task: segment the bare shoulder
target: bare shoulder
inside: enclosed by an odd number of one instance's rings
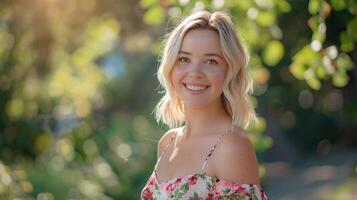
[[[174,128],[176,129],[171,129],[169,130],[164,134],[163,135],[159,140],[157,147],[158,148],[157,150],[157,154],[158,152],[157,158],[159,157],[164,149],[169,143],[173,135],[174,136],[178,130],[178,128]]]
[[[215,175],[224,180],[234,181],[239,183],[260,184],[259,175],[258,164],[255,152],[252,143],[243,130],[239,129],[240,130],[236,130],[231,134],[225,135],[220,143],[217,147],[215,151],[214,162]]]

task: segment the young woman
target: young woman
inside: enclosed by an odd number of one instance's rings
[[[252,120],[256,119],[255,112],[249,100],[249,94],[251,90],[251,83],[246,70],[248,58],[245,48],[236,34],[234,26],[228,16],[220,12],[211,13],[204,11],[192,15],[183,20],[170,34],[166,42],[161,63],[159,67],[157,76],[166,93],[156,107],[156,116],[158,121],[162,121],[172,129],[163,135],[158,144],[158,159],[152,174],[141,193],[141,200],[155,199],[244,199],[263,200],[268,199],[260,185],[257,160],[252,144],[245,134],[244,130]]]

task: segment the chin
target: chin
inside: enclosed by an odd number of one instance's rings
[[[210,105],[212,105],[212,102],[201,101],[197,101],[193,102],[191,101],[189,102],[184,102],[184,104],[185,108],[196,109],[205,108],[209,106]]]

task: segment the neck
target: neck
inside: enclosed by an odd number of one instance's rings
[[[230,131],[232,124],[231,118],[227,112],[224,108],[222,103],[220,102],[215,104],[204,107],[198,108],[184,107],[185,119],[185,125],[183,131],[183,133],[186,139],[198,137],[206,135],[210,135],[219,133],[223,133],[225,131]]]

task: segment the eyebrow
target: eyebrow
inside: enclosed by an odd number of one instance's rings
[[[203,55],[208,56],[214,56],[218,57],[223,60],[225,59],[220,55],[215,53],[207,53]],[[193,55],[189,52],[185,51],[179,51],[179,55],[180,54]]]

